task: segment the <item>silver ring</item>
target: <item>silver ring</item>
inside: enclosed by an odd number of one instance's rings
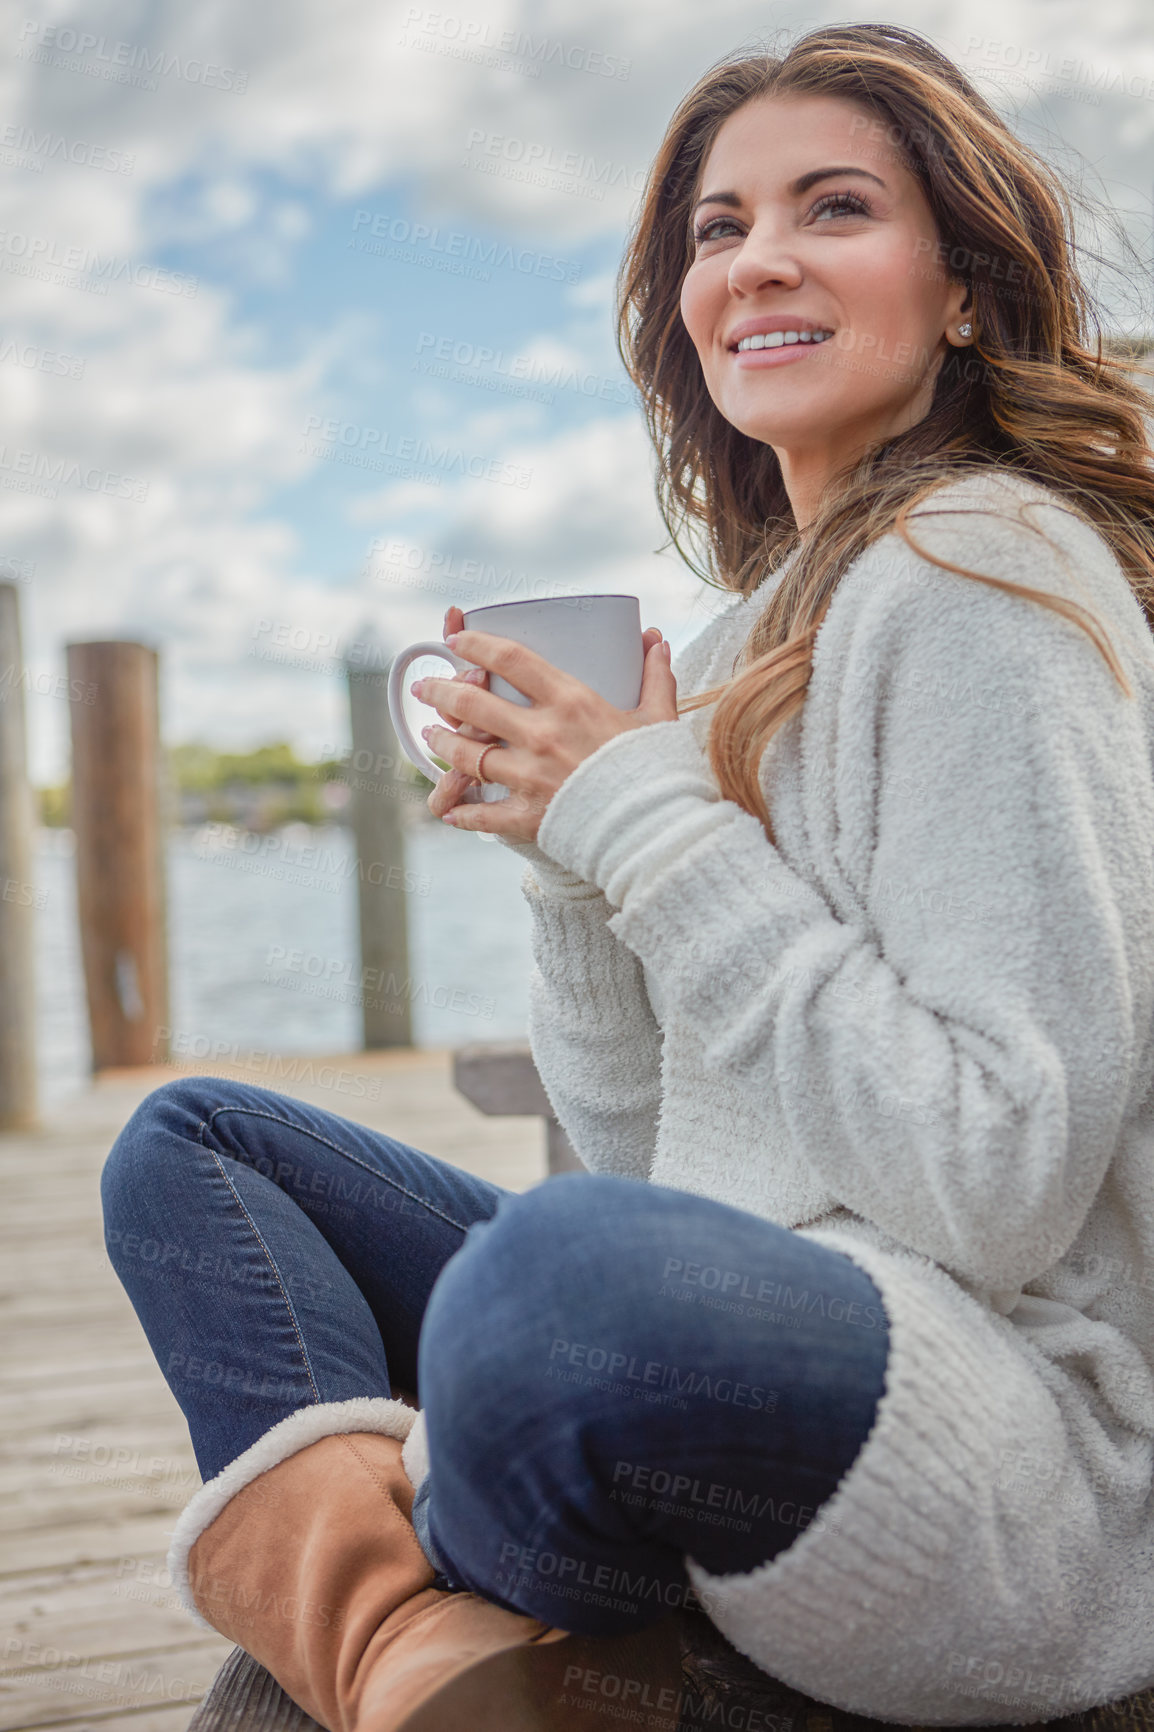
[[[474,773],[474,778],[483,783],[486,779],[483,774],[483,763],[486,753],[493,748],[496,742],[490,742],[483,747],[478,758]]]

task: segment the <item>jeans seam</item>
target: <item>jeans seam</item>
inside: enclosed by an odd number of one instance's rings
[[[219,1153],[204,1144],[217,1166],[237,1205],[249,1226],[273,1273],[285,1304],[294,1332],[314,1399],[314,1404],[321,1405],[321,1398],[316,1383],[308,1353],[296,1314],[275,1259],[224,1167]]]
[[[205,1130],[211,1128],[218,1117],[226,1113],[235,1113],[267,1120],[311,1137],[340,1156],[358,1166],[371,1177],[389,1186],[463,1233],[468,1231],[468,1224],[455,1220],[443,1210],[377,1170],[359,1157],[307,1126],[298,1124],[283,1115],[235,1105],[226,1105],[215,1109],[200,1127],[202,1138]]]

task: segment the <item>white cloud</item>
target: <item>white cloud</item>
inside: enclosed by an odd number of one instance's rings
[[[634,593],[641,599],[644,624],[655,624],[676,641],[700,627],[719,598],[703,587],[674,551],[659,552],[667,536],[656,507],[650,447],[640,422],[628,416],[599,419],[547,441],[507,445],[510,461],[533,466],[532,486],[526,489],[477,481],[464,483],[446,497],[429,496],[426,521],[404,540],[427,557],[418,565],[415,555],[375,561],[380,588],[388,595],[389,637],[398,642],[438,634],[447,600],[476,595],[476,605],[539,593],[535,585],[549,583],[554,593]],[[371,532],[388,541],[386,525],[397,505],[392,488],[364,499],[357,514]],[[451,596],[414,594],[410,580],[413,570],[423,570],[430,579],[446,569],[458,587]]]
[[[645,174],[674,106],[703,70],[736,45],[806,29],[824,15],[797,4],[772,9],[744,0],[702,9],[693,1],[479,3],[444,10],[366,0],[281,0],[275,9],[160,0],[146,8],[110,0],[93,16],[56,3],[6,16],[0,83],[3,111],[38,147],[0,182],[0,333],[81,363],[81,378],[0,361],[5,410],[2,554],[36,560],[37,578],[21,589],[32,664],[58,667],[64,638],[150,633],[166,647],[169,723],[179,737],[203,724],[218,737],[313,736],[340,723],[340,684],[254,662],[244,636],[266,616],[349,632],[366,604],[402,634],[439,633],[442,600],[401,593],[307,569],[295,525],[272,501],[314,466],[293,436],[342,375],[353,369],[389,402],[389,369],[371,319],[339,316],[288,361],[272,366],[226,285],[262,285],[292,304],[295,260],[330,198],[365,197],[383,208],[403,180],[428,221],[490,228],[568,254],[593,237],[623,239]],[[633,589],[671,636],[712,600],[674,555],[652,555],[664,534],[653,505],[651,457],[634,410],[571,429],[552,407],[498,400],[469,405],[431,380],[407,398],[437,432],[534,468],[527,491],[475,482],[438,490],[396,480],[354,508],[363,527],[413,520],[430,543],[529,566],[559,584]],[[1088,15],[1070,0],[1039,9],[1003,0],[973,0],[962,26],[947,0],[904,1],[888,14],[923,31],[971,69],[986,65],[990,98],[1032,130],[1037,116],[1086,155],[1142,223],[1154,105],[1154,47],[1137,4],[1108,0]],[[604,271],[559,293],[555,328],[525,333],[525,353],[605,368],[613,273]],[[175,238],[224,262],[225,288],[200,281],[193,296],[117,279],[100,295],[59,274],[70,251],[147,280],[159,250]],[[59,773],[67,753],[64,705],[32,702],[36,774]],[[15,461],[79,466],[98,481],[62,484],[55,500],[21,491]],[[1061,69],[1050,97],[999,76],[1039,50]],[[143,501],[101,493],[101,475],[148,483]],[[99,167],[100,151],[132,153],[130,174]],[[52,155],[58,138],[80,162]],[[872,18],[871,7],[827,15]]]

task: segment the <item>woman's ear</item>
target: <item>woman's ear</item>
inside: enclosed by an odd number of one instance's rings
[[[958,280],[953,280],[945,309],[946,319],[945,334],[948,341],[952,341],[951,330],[970,317],[973,302],[971,285]]]

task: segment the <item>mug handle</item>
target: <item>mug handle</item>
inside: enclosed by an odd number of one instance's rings
[[[420,769],[435,783],[439,782],[445,772],[428,754],[412,733],[404,714],[402,687],[407,670],[413,661],[424,655],[439,656],[449,662],[457,672],[478,666],[457,655],[444,644],[435,640],[425,640],[413,644],[398,653],[391,665],[388,678],[387,697],[391,718],[400,743],[412,763]]]

